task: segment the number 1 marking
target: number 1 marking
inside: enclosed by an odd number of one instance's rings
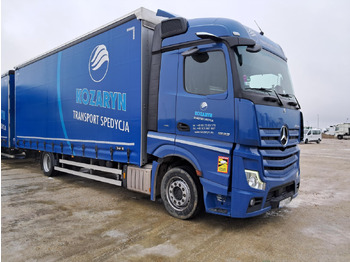
[[[133,31],[133,40],[135,40],[135,26],[132,27],[127,29],[127,32],[132,31]]]

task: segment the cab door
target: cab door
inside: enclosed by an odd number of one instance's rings
[[[234,121],[233,89],[231,68],[228,50],[224,44],[220,43],[192,47],[180,50],[179,55],[178,86],[177,90],[176,111],[176,134],[179,136],[187,136],[217,140],[226,141],[233,141]]]
[[[175,50],[173,51],[167,52],[162,55],[159,85],[158,114],[158,132],[170,134],[175,134],[176,124],[175,118],[176,110],[176,106],[178,79],[178,68],[179,50]]]

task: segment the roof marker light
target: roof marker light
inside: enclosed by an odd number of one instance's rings
[[[202,39],[210,39],[216,42],[219,42],[223,40],[219,37],[213,34],[206,32],[196,32],[196,36]]]

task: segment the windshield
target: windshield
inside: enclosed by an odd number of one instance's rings
[[[245,94],[249,96],[249,92],[252,93],[251,91],[258,92],[270,92],[276,95],[285,95],[285,97],[294,96],[294,93],[287,64],[284,60],[273,54],[263,49],[257,53],[253,53],[247,52],[245,46],[239,46],[235,48],[236,62],[242,90]]]

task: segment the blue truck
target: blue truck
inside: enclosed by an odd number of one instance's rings
[[[299,104],[294,94],[287,66],[287,60],[281,47],[263,35],[231,19],[211,18],[188,20],[160,10],[155,13],[143,7],[109,24],[16,67],[15,72],[15,118],[14,147],[19,150],[40,152],[41,165],[45,175],[52,176],[62,172],[116,185],[148,195],[152,201],[161,198],[168,213],[177,218],[189,220],[203,210],[210,213],[232,217],[244,218],[260,215],[273,208],[279,208],[297,196],[300,183],[299,144],[303,133],[303,120]]]
[[[2,153],[9,155],[13,155],[15,149],[14,148],[15,143],[14,142],[14,90],[15,92],[14,85],[14,70],[10,70],[1,76],[1,141]]]

